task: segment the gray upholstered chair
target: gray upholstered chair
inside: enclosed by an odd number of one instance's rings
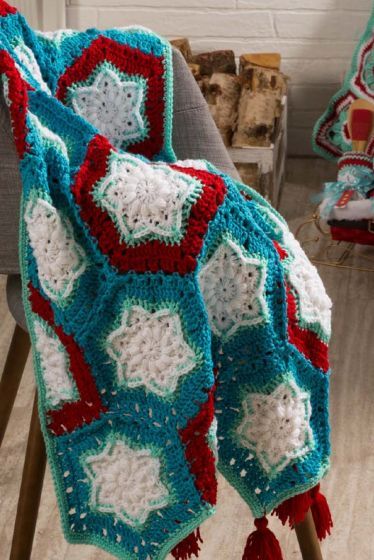
[[[4,435],[29,351],[30,345],[22,303],[18,253],[18,228],[21,185],[18,167],[18,159],[13,141],[8,112],[2,95],[0,96],[0,274],[7,274],[7,300],[10,311],[16,321],[16,325],[0,384],[0,446]],[[238,177],[208,110],[206,103],[182,56],[177,50],[173,54],[174,76],[174,108],[173,145],[179,159],[202,158],[212,161],[217,167],[233,176]],[[45,452],[38,419],[36,398],[35,398],[31,421],[14,533],[10,560],[26,560],[30,557],[45,469]]]
[[[2,95],[0,96],[0,274],[7,274],[7,300],[10,311],[16,321],[16,325],[0,384],[0,445],[6,429],[30,347],[21,297],[21,285],[19,273],[18,248],[18,227],[21,186],[17,157],[11,132],[8,111]],[[173,146],[179,159],[198,158],[208,159],[220,169],[234,177],[239,178],[215,126],[203,97],[180,53],[175,50],[173,54],[174,76],[174,105]],[[37,411],[37,401],[35,396],[31,420],[10,557],[10,560],[26,560],[30,557],[43,482],[46,461],[44,445],[41,433]],[[322,560],[313,522],[309,511],[306,521],[296,528],[304,560]]]

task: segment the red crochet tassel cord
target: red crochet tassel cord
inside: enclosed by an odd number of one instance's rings
[[[292,527],[300,523],[304,520],[306,513],[311,509],[316,529],[317,535],[319,540],[323,540],[331,531],[333,524],[329,507],[326,499],[320,491],[320,484],[310,490],[287,500],[278,506],[273,512],[281,521],[284,526],[287,522]]]
[[[294,525],[301,523],[304,519],[306,514],[311,507],[313,502],[311,492],[307,490],[307,492],[295,496],[285,501],[276,508],[272,513],[276,515],[279,518],[283,525],[289,524],[290,527],[294,527]]]
[[[265,516],[254,521],[256,528],[256,530],[249,535],[242,558],[242,560],[283,560],[282,552],[278,541],[273,532],[267,527],[268,521]]]
[[[197,528],[196,532],[194,532],[189,535],[175,547],[171,552],[172,556],[177,560],[188,560],[194,556],[198,557],[200,549],[199,542],[203,543],[200,532],[199,528]]]
[[[322,540],[331,534],[331,530],[333,526],[332,516],[330,511],[329,506],[325,497],[320,491],[320,486],[319,484],[310,491],[312,498],[313,502],[311,508],[312,513],[316,529],[317,535],[319,540]]]

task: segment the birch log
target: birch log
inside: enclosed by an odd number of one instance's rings
[[[178,38],[176,38],[171,40],[170,42],[172,46],[173,46],[180,51],[185,59],[188,63],[192,60],[192,53],[190,45],[188,38],[182,37]]]
[[[209,78],[202,81],[203,87],[203,93],[206,100],[215,123],[221,134],[223,140],[226,146],[231,146],[232,136],[237,124],[238,105],[240,94],[240,80],[238,76],[231,74],[220,73],[216,72]]]
[[[214,73],[219,73],[236,74],[236,65],[234,52],[231,50],[220,50],[216,51],[198,54],[192,57],[192,62],[199,65],[200,67],[201,74],[210,76]]]
[[[242,86],[238,110],[238,124],[237,129],[233,137],[232,145],[236,147],[251,146],[257,146],[266,147],[271,145],[274,139],[275,125],[281,114],[281,100],[286,91],[286,76],[277,70],[259,67],[246,61],[242,57],[240,67],[240,75]]]

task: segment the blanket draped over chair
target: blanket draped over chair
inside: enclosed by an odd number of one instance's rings
[[[65,535],[69,542],[94,544],[125,560],[163,560],[170,551],[175,558],[186,559],[200,551],[199,525],[214,512],[217,494],[217,468],[246,501],[256,519],[256,529],[249,537],[242,558],[281,559],[279,543],[267,527],[266,515],[275,510],[283,523],[298,524],[311,507],[320,539],[324,537],[332,525],[327,503],[319,490],[319,482],[328,470],[330,453],[328,411],[330,303],[320,279],[279,214],[254,191],[223,174],[206,161],[176,161],[171,142],[173,97],[170,44],[144,28],[35,33],[15,9],[0,0],[0,75],[19,158],[23,186],[20,229],[20,249],[24,303],[32,344],[41,422]]]

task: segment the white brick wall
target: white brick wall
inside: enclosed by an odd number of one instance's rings
[[[349,64],[355,44],[367,22],[372,4],[372,0],[138,0],[67,0],[67,26],[81,28],[93,26],[101,28],[141,24],[167,37],[189,36],[194,52],[223,48],[232,48],[238,57],[243,52],[278,51],[282,53],[282,69],[290,76],[289,150],[291,154],[311,154],[310,141],[312,126],[339,85]]]

